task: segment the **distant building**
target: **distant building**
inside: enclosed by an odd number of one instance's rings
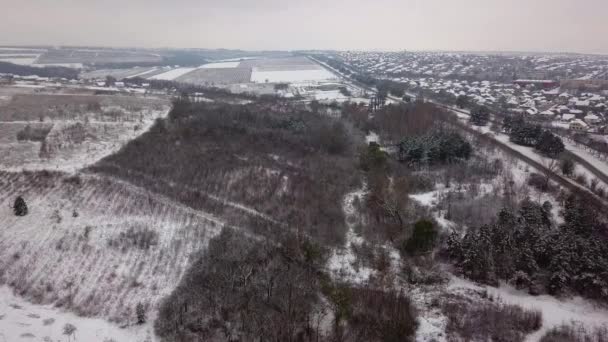
[[[563,89],[576,89],[574,90],[584,89],[595,90],[608,88],[608,80],[598,79],[590,79],[586,80],[578,79],[570,79],[566,80],[562,80],[559,86]]]
[[[579,119],[574,119],[576,120],[571,121],[569,125],[569,127],[571,130],[580,131],[587,131],[589,127],[585,122]]]
[[[591,113],[589,113],[589,114],[585,116],[583,120],[587,123],[590,124],[596,124],[600,122],[601,120],[598,116]]]
[[[513,83],[522,87],[531,86],[533,86],[545,89],[551,89],[559,86],[559,82],[551,80],[544,80],[522,79],[518,79],[520,80],[515,80]]]

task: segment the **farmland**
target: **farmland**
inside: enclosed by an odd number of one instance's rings
[[[118,150],[121,146],[150,127],[156,118],[166,115],[169,103],[163,98],[111,95],[95,95],[85,91],[33,93],[28,88],[2,88],[6,97],[0,108],[0,130],[3,134],[0,140],[0,167],[7,170],[33,169],[76,170]],[[28,137],[43,128],[46,132],[41,137]]]
[[[217,219],[178,205],[161,197],[110,178],[91,177],[86,175],[73,177],[48,172],[18,173],[0,172],[1,197],[0,222],[0,283],[9,285],[20,295],[36,303],[52,303],[85,316],[102,316],[125,323],[134,320],[133,310],[138,302],[142,302],[152,312],[159,299],[168,293],[184,271],[192,253],[204,247],[209,238],[218,232],[222,225]],[[30,214],[23,219],[12,215],[9,205],[15,193],[27,199]]]

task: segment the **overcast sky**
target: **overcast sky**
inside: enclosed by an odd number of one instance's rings
[[[597,53],[608,53],[608,0],[329,0],[55,0],[0,0],[0,45],[83,45],[204,48],[236,48],[250,50],[275,49],[283,50],[304,49],[451,50],[584,52]]]

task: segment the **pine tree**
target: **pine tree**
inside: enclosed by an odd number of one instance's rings
[[[478,106],[471,111],[470,121],[473,125],[478,126],[486,126],[488,122],[490,117],[490,113],[487,107],[483,106]]]
[[[575,166],[575,162],[568,158],[564,159],[563,159],[561,163],[561,170],[563,175],[568,176],[572,176],[574,172]]]
[[[14,202],[13,209],[15,215],[18,216],[26,216],[28,213],[28,208],[26,203],[22,196],[18,196],[15,200]]]
[[[137,324],[144,324],[146,321],[146,314],[144,306],[141,302],[137,304],[136,308]]]

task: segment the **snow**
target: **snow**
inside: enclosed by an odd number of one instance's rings
[[[116,152],[129,141],[146,132],[152,127],[156,119],[168,116],[169,109],[165,109],[148,111],[143,114],[141,122],[99,122],[92,120],[86,125],[88,133],[93,135],[97,139],[87,139],[82,144],[60,150],[50,158],[46,159],[21,157],[18,163],[11,163],[19,157],[19,148],[4,155],[5,159],[0,161],[0,170],[15,172],[26,170],[34,171],[39,170],[52,170],[73,173],[95,163],[103,158]],[[80,122],[78,121],[68,120],[61,122],[55,122],[51,131],[49,137],[55,132]],[[40,143],[28,143],[37,145],[35,149],[39,150]],[[16,146],[26,144],[22,142],[12,144]],[[134,130],[135,126],[140,126],[139,130]]]
[[[438,204],[438,200],[439,194],[443,191],[441,190],[434,190],[436,191],[425,192],[427,193],[415,194],[409,195],[410,198],[414,200],[420,204],[424,206],[433,207]]]
[[[74,325],[77,329],[74,336],[73,341],[100,342],[108,341],[123,342],[154,342],[153,328],[151,323],[144,325],[131,327],[125,329],[101,319],[79,317],[73,314],[62,311],[49,305],[37,305],[29,303],[13,294],[8,287],[4,286],[0,288],[0,341],[9,342],[22,340],[49,341],[67,341],[67,336],[63,334],[63,326],[68,323]]]
[[[374,142],[375,143],[379,143],[379,139],[380,141],[378,134],[377,134],[374,132],[370,131],[366,137],[365,138],[367,144]]]
[[[157,80],[173,80],[186,74],[195,70],[197,69],[195,68],[177,68],[151,77],[148,79]]]
[[[500,299],[503,303],[517,305],[527,309],[542,311],[543,317],[543,325],[540,330],[530,335],[526,340],[529,342],[539,341],[542,336],[549,330],[565,323],[575,322],[579,322],[584,326],[588,328],[596,327],[604,325],[608,326],[608,309],[599,307],[588,301],[580,297],[575,297],[563,300],[547,295],[533,296],[521,291],[515,289],[509,285],[503,284],[499,288],[477,285],[467,280],[454,276],[451,280],[447,290],[458,292],[468,289],[479,291],[483,291],[487,290],[489,295]]]
[[[335,75],[325,69],[305,70],[272,71],[260,71],[254,68],[251,77],[251,82],[258,83],[269,83],[292,82],[318,81],[338,79]]]
[[[360,244],[364,241],[354,233],[354,228],[357,217],[356,209],[354,205],[356,199],[361,199],[366,193],[365,186],[360,189],[352,192],[346,195],[343,204],[343,209],[346,217],[346,221],[348,228],[346,235],[346,245],[344,248],[333,250],[331,256],[328,261],[327,267],[331,274],[336,278],[356,284],[362,284],[366,282],[375,271],[367,267],[360,267],[356,270],[354,266],[356,257],[352,248],[352,244]]]
[[[81,63],[50,63],[40,64],[36,63],[31,65],[31,66],[38,67],[64,67],[68,68],[81,69],[85,66]]]
[[[203,69],[212,69],[231,68],[236,68],[240,65],[240,61],[235,61],[231,62],[229,61],[225,61],[227,62],[222,62],[206,64],[201,66],[200,68]]]
[[[6,62],[21,65],[31,65],[36,61],[37,57],[23,58],[3,58],[0,54],[0,62]]]
[[[605,161],[600,160],[588,151],[579,145],[572,141],[567,139],[563,139],[566,149],[574,153],[588,162],[592,165],[597,169],[606,175],[608,175],[608,163],[604,162]]]

